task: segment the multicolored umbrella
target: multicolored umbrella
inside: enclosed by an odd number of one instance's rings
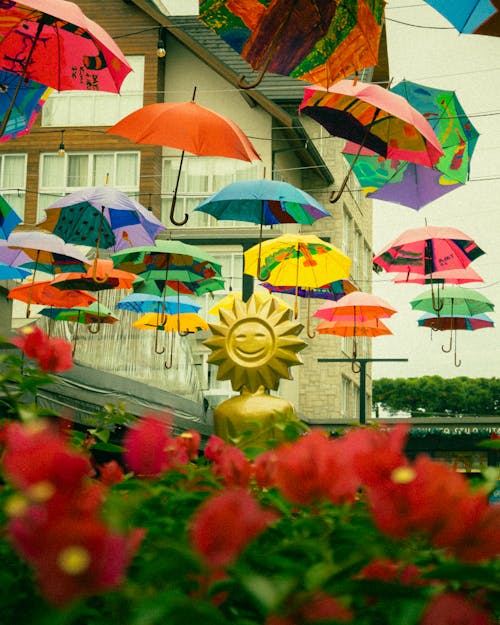
[[[385,3],[381,0],[342,0],[335,2],[328,0],[272,0],[200,0],[199,19],[241,55],[259,75],[251,85],[240,79],[240,87],[253,88],[259,84],[267,71],[327,86],[332,85],[340,79],[356,73],[364,68],[376,65]]]
[[[0,195],[0,240],[6,240],[11,233],[23,220],[17,214],[4,197]],[[1,94],[0,99],[1,101]]]
[[[321,321],[316,328],[316,332],[320,334],[335,335],[343,337],[373,337],[392,334],[392,332],[380,319],[368,319],[364,321],[349,320],[339,321]]]
[[[181,221],[177,221],[174,217],[176,199],[185,152],[201,156],[218,156],[246,161],[261,160],[248,138],[235,122],[219,113],[195,103],[195,88],[191,102],[167,102],[148,105],[141,108],[128,115],[106,131],[107,133],[121,136],[138,143],[166,146],[182,150],[178,173],[170,211],[170,220],[174,225],[181,226],[187,222],[188,215]]]
[[[17,100],[17,93],[27,78],[60,91],[69,90],[97,90],[117,93],[131,68],[117,44],[104,29],[86,16],[77,4],[63,0],[9,0],[0,6],[0,70],[5,70],[19,76],[12,103]],[[4,135],[12,110],[11,106],[4,115],[0,135]]]
[[[178,294],[189,296],[199,296],[226,288],[222,279],[214,278],[203,279],[198,282],[183,282],[176,280],[167,280],[167,282],[163,279],[148,279],[138,276],[133,284],[134,292],[140,294],[149,294],[168,297],[169,296]]]
[[[294,313],[296,318],[298,312],[297,300],[299,288],[317,288],[334,281],[348,277],[351,265],[351,259],[334,246],[314,235],[303,235],[285,234],[252,247],[244,252],[244,272],[276,286],[287,286],[294,285],[295,291],[295,300]]]
[[[478,34],[496,36],[500,36],[500,14],[497,2],[490,2],[490,0],[453,0],[453,3],[448,0],[424,0],[431,6],[441,13],[459,32],[466,34]]]
[[[108,259],[94,259],[90,264],[89,269],[85,272],[78,272],[64,273],[57,276],[53,283],[55,287],[62,290],[71,289],[82,289],[95,292],[112,289],[128,289],[132,288],[133,283],[137,276],[133,273],[114,268],[113,261]]]
[[[45,85],[31,80],[25,80],[16,92],[16,88],[19,78],[16,74],[0,70],[0,120],[11,109],[4,132],[0,137],[0,142],[5,142],[29,133],[36,119],[52,90]]]
[[[427,274],[422,274],[411,272],[403,272],[396,275],[393,280],[394,283],[441,284],[443,283],[460,285],[472,282],[484,282],[483,278],[469,265],[467,267],[449,270],[439,271]]]
[[[242,292],[231,292],[223,297],[223,298],[208,310],[209,315],[210,314],[219,316],[220,309],[228,310],[232,310],[234,305],[234,300],[242,301]],[[290,309],[290,306],[283,300],[269,293],[261,291],[257,291],[253,293],[256,302],[261,305],[266,301],[273,298],[277,305],[277,309],[280,310]]]
[[[303,100],[299,107],[300,113],[307,115],[326,128],[329,133],[355,143],[359,146],[359,153],[365,147],[389,159],[400,159],[429,167],[433,167],[444,153],[438,138],[427,120],[403,97],[377,85],[341,80],[327,90],[317,85],[305,87]],[[347,182],[349,171],[335,196],[330,198],[332,202],[338,200]]]
[[[95,246],[95,259],[99,258],[99,248],[116,251],[136,246],[153,244],[158,234],[166,228],[153,213],[121,191],[113,187],[105,185],[80,189],[58,200],[45,209],[47,217],[39,226],[58,235],[69,243],[91,246]]]
[[[5,280],[18,279],[22,280],[31,274],[30,270],[19,267],[14,267],[0,261],[0,280]]]

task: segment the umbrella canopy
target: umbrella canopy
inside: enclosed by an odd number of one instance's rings
[[[161,296],[150,294],[133,292],[121,299],[116,305],[117,309],[140,313],[154,313],[161,312],[170,315],[191,312],[197,313],[202,307],[197,305],[192,299],[186,296],[167,296],[164,301]]]
[[[26,79],[21,84],[20,88],[16,91],[16,87],[20,78],[15,74],[0,70],[0,119],[3,119],[7,112],[11,109],[4,132],[0,137],[0,142],[8,141],[27,134],[31,129],[36,119],[52,90],[46,86],[35,81]]]
[[[427,3],[438,11],[460,32],[466,34],[478,34],[496,36],[500,36],[500,16],[497,3],[493,3],[488,0],[455,0],[452,2],[445,0],[426,0]]]
[[[311,224],[323,217],[330,216],[329,212],[325,210],[317,200],[304,191],[286,182],[262,179],[260,180],[248,180],[231,183],[202,202],[195,210],[207,213],[219,220],[235,220],[264,225],[273,225],[287,223]]]
[[[307,115],[325,127],[331,135],[341,137],[372,150],[387,158],[397,158],[430,167],[434,166],[443,154],[439,141],[427,120],[403,97],[377,85],[341,80],[327,90],[316,85],[305,87],[303,100],[299,107],[300,113]]]
[[[316,328],[317,333],[322,334],[335,335],[345,337],[373,337],[392,334],[392,332],[380,319],[368,319],[364,321],[349,320],[339,321],[321,321]]]
[[[208,310],[208,313],[214,315],[219,315],[220,309],[228,310],[232,310],[234,305],[234,300],[242,301],[242,292],[231,292],[225,296],[218,302]],[[255,291],[253,296],[258,304],[261,305],[267,300],[272,299],[276,302],[278,310],[290,309],[290,306],[280,298],[276,297],[269,293],[260,291]]]
[[[199,296],[221,290],[225,288],[223,279],[213,278],[204,279],[197,282],[185,282],[174,280],[154,279],[148,279],[138,276],[133,285],[134,292],[140,294],[149,294],[167,297],[178,293],[182,295],[190,296]]]
[[[117,93],[131,68],[118,46],[104,29],[86,16],[77,4],[63,0],[11,0],[2,7],[3,18],[0,25],[0,69],[19,75],[16,91],[20,89],[26,78],[60,91],[71,90],[97,90]],[[0,136],[4,134],[12,109],[8,109],[3,119]],[[13,102],[18,97],[14,92]]]
[[[136,246],[153,244],[158,234],[166,228],[153,213],[118,189],[107,185],[81,189],[69,194],[55,202],[45,209],[47,217],[39,226],[61,237],[68,243],[78,244],[116,251]]]
[[[195,313],[183,313],[179,314],[162,316],[155,313],[146,313],[132,324],[135,328],[147,330],[158,330],[168,332],[173,332],[190,333],[204,330],[208,330],[209,326],[205,320]]]
[[[299,287],[297,291],[298,296],[303,298],[322,299],[337,301],[349,293],[359,290],[355,284],[350,279],[341,279],[321,286],[316,288],[305,288]],[[294,295],[296,289],[292,286],[278,286],[267,283],[260,284],[271,292],[276,293]]]
[[[55,287],[61,290],[74,289],[82,289],[90,291],[98,291],[112,289],[128,289],[132,288],[133,283],[137,276],[133,273],[113,268],[113,260],[103,259],[97,259],[92,261],[88,270],[83,273],[75,272],[59,274],[53,282]]]
[[[120,320],[112,311],[98,302],[94,302],[87,307],[76,306],[72,308],[59,308],[55,307],[42,309],[39,313],[58,321],[68,321],[88,325],[93,324],[114,323]]]
[[[422,327],[429,327],[436,331],[453,330],[458,329],[472,331],[489,327],[494,327],[494,323],[492,319],[485,314],[480,314],[473,316],[465,316],[461,315],[453,316],[441,316],[427,314],[418,319],[418,325]]]
[[[128,115],[105,132],[127,138],[136,143],[159,145],[180,149],[182,153],[170,213],[170,220],[174,225],[183,226],[189,217],[185,215],[183,220],[177,221],[174,216],[174,210],[185,151],[200,156],[216,156],[236,159],[250,162],[261,158],[255,150],[245,133],[230,119],[214,111],[194,102],[196,87],[191,102],[169,102],[147,105]]]
[[[394,283],[408,283],[429,284],[433,283],[462,284],[473,282],[484,282],[483,278],[469,265],[468,267],[451,270],[438,271],[427,274],[421,274],[410,272],[403,272],[396,275],[393,280]]]
[[[494,304],[486,297],[478,291],[459,286],[452,286],[444,285],[440,290],[439,297],[443,305],[439,312],[439,316],[472,316],[494,310]],[[410,303],[412,309],[433,313],[434,311],[431,291],[425,291],[413,299]]]
[[[470,236],[455,228],[426,226],[405,231],[374,257],[373,262],[388,272],[401,272],[402,269],[423,275],[446,270],[465,268],[475,259],[484,254]]]
[[[11,233],[22,221],[15,211],[10,205],[4,197],[0,195],[0,240],[6,240]],[[1,93],[0,95],[0,102],[1,100]]]
[[[58,308],[72,308],[76,306],[88,306],[97,300],[96,298],[82,290],[74,289],[62,291],[54,285],[54,281],[39,281],[20,285],[11,289],[7,296],[10,299],[15,299],[29,304],[33,304],[51,306]]]
[[[0,280],[5,280],[18,279],[22,280],[31,274],[30,270],[19,267],[14,267],[0,261]]]
[[[237,2],[229,0],[202,0],[200,4],[199,19],[239,53],[259,75],[256,81],[249,85],[240,80],[240,85],[245,88],[255,87],[260,83],[266,71],[284,75],[327,86],[378,62],[378,50],[385,2],[381,0],[342,0],[335,2],[328,0],[276,0],[264,3],[257,0],[241,0]]]
[[[330,322],[343,321],[350,321],[358,323],[373,319],[390,317],[397,312],[388,302],[378,296],[360,291],[356,291],[349,294],[336,302],[327,302],[315,311],[313,316]]]

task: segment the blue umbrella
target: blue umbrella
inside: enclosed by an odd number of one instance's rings
[[[32,273],[30,270],[18,267],[14,267],[0,261],[0,280],[19,279],[23,279]]]
[[[116,304],[116,308],[129,311],[141,313],[160,312],[170,314],[175,314],[189,312],[198,312],[201,307],[195,304],[192,299],[186,296],[167,296],[164,301],[162,296],[144,293],[139,293],[133,292],[122,299]]]
[[[235,220],[249,222],[262,225],[274,225],[288,223],[311,224],[318,219],[330,215],[315,198],[298,188],[288,183],[280,181],[262,179],[239,181],[228,185],[208,198],[195,208],[196,211],[205,212],[220,220]]]
[[[7,201],[0,194],[0,239],[6,240],[15,227],[21,223],[22,221],[15,211]]]
[[[494,29],[493,21],[498,12],[494,5],[488,0],[426,0],[427,3],[434,8],[442,15],[460,32],[466,34],[477,34],[494,35],[499,36],[498,30]]]

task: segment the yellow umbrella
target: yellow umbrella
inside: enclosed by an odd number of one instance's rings
[[[222,309],[232,310],[235,299],[242,301],[242,292],[232,292],[223,297],[223,298],[208,310],[208,313],[214,315],[219,315],[219,310]],[[253,293],[259,305],[260,305],[272,298],[277,303],[279,311],[291,308],[285,301],[280,298],[275,296],[268,292],[262,291],[257,291]]]
[[[336,247],[314,235],[285,234],[256,245],[244,252],[244,272],[275,286],[295,286],[295,318],[298,311],[297,300],[299,288],[318,288],[328,283],[349,277],[351,263],[351,259]]]

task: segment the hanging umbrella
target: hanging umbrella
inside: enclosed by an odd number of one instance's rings
[[[87,259],[77,246],[65,243],[61,238],[52,233],[35,228],[18,228],[11,233],[7,240],[7,245],[12,248],[24,252],[33,262],[33,284],[36,278],[36,273],[38,269],[45,271],[49,267],[55,272],[60,272],[64,268],[72,267],[76,269],[88,266]],[[30,304],[28,300],[26,316],[30,316]]]
[[[201,317],[195,313],[184,313],[173,315],[162,316],[155,313],[147,313],[131,324],[136,328],[144,330],[156,330],[155,341],[157,344],[158,331],[162,331],[170,333],[177,332],[182,336],[189,334],[210,329],[207,322]],[[164,363],[166,369],[171,368],[173,360],[173,341],[170,339],[169,361]],[[158,353],[163,353],[164,349],[160,352],[155,344],[155,351]]]
[[[114,315],[112,311],[98,302],[94,302],[87,307],[59,308],[46,308],[39,311],[39,313],[57,321],[64,321],[76,323],[73,347],[73,355],[75,351],[78,335],[78,324],[83,324],[89,326],[88,331],[93,334],[98,333],[100,324],[113,324],[120,320]],[[91,329],[93,324],[99,325],[96,330]]]
[[[215,156],[231,158],[250,162],[261,158],[256,152],[247,136],[231,119],[194,102],[196,87],[191,102],[169,102],[147,105],[128,115],[105,132],[121,136],[138,143],[166,146],[182,150],[181,157],[170,213],[170,220],[174,225],[181,226],[187,222],[188,215],[181,221],[177,221],[174,216],[176,199],[185,152],[189,152],[198,156]]]
[[[6,240],[11,233],[22,221],[21,219],[3,196],[0,195],[0,240]],[[1,100],[1,92],[0,94],[0,102]]]
[[[16,88],[19,78],[16,74],[0,70],[0,120],[5,116],[10,108],[10,114],[4,132],[0,137],[0,142],[5,142],[29,133],[36,119],[52,90],[45,85],[32,80],[25,79],[16,92]]]
[[[117,309],[140,313],[154,313],[161,312],[170,315],[190,312],[197,313],[202,307],[197,305],[191,298],[177,294],[177,296],[169,296],[165,297],[165,303],[160,295],[133,292],[121,299],[115,306]]]
[[[63,0],[10,0],[2,6],[2,20],[0,24],[0,69],[16,74],[19,78],[11,102],[16,102],[18,92],[27,78],[60,91],[71,90],[97,90],[117,93],[131,68],[118,46],[103,28],[85,16],[77,4]],[[4,133],[12,111],[10,106],[3,117],[0,137]]]
[[[223,279],[213,278],[204,279],[197,282],[184,282],[176,280],[167,280],[167,282],[163,279],[148,279],[138,276],[133,284],[133,289],[136,294],[149,294],[167,297],[173,295],[179,294],[189,296],[199,296],[221,290],[225,288]]]
[[[242,292],[231,292],[223,297],[223,298],[208,310],[209,315],[210,314],[219,316],[220,309],[228,310],[232,310],[234,305],[234,300],[242,301]],[[258,304],[261,305],[267,300],[272,299],[276,302],[278,310],[290,309],[290,306],[283,300],[269,293],[260,291],[255,291],[253,296]]]
[[[484,282],[483,278],[469,265],[468,267],[449,270],[439,271],[427,274],[420,274],[412,272],[404,272],[396,274],[393,280],[394,283],[407,283],[430,284],[434,283],[439,284],[445,283],[448,284],[463,284],[473,282]]]
[[[320,334],[336,335],[343,337],[373,337],[392,334],[392,332],[380,319],[368,319],[364,321],[349,320],[339,321],[321,321],[316,328],[316,332]]]
[[[97,300],[96,298],[83,290],[73,289],[62,291],[54,285],[54,281],[39,281],[35,282],[29,282],[13,288],[9,290],[7,297],[10,299],[15,299],[30,304],[50,306],[58,308],[71,308],[77,306],[88,306]]]
[[[455,228],[426,226],[421,228],[411,229],[404,232],[372,259],[374,264],[389,272],[401,272],[405,267],[408,272],[417,273],[422,275],[431,274],[435,271],[442,271],[459,269],[467,266],[474,260],[484,253],[471,238],[470,236]],[[440,305],[439,301],[435,301],[435,310],[438,310]]]
[[[95,246],[95,258],[99,258],[99,248],[116,251],[136,246],[153,244],[157,235],[166,228],[153,213],[118,189],[107,185],[81,189],[61,198],[45,209],[47,217],[39,226],[58,235],[67,242],[89,246]]]
[[[90,264],[89,269],[85,272],[79,272],[63,273],[57,276],[53,283],[55,287],[62,290],[71,289],[82,289],[95,292],[112,289],[128,289],[132,288],[133,283],[137,276],[133,273],[114,268],[113,261],[109,259],[94,259]]]
[[[433,167],[443,154],[439,141],[426,118],[409,104],[405,98],[377,85],[342,80],[326,90],[316,84],[305,88],[303,100],[299,107],[299,112],[307,115],[326,128],[329,133],[355,143],[359,145],[359,153],[365,147],[389,159],[401,159],[429,167]],[[331,203],[339,200],[347,182],[349,171],[335,196],[330,198]]]
[[[0,261],[0,280],[6,280],[17,279],[22,280],[31,274],[30,270],[19,267],[13,267],[7,264]]]
[[[452,316],[457,315],[468,316],[472,316],[494,310],[494,304],[485,296],[475,290],[459,286],[453,286],[445,285],[441,288],[440,297],[442,307],[439,312],[439,316]],[[432,291],[425,291],[413,299],[410,303],[412,309],[419,310],[425,312],[434,313]]]
[[[478,34],[496,36],[500,36],[500,13],[498,9],[498,3],[492,2],[488,0],[453,0],[453,3],[446,0],[424,0],[431,6],[444,16],[460,33],[469,34]]]
[[[240,78],[240,86],[247,89],[257,87],[267,71],[327,86],[363,69],[377,64],[379,44],[385,1],[343,0],[336,2],[329,0],[275,0],[271,2],[260,2],[256,0],[201,0],[199,18],[205,25],[213,30],[245,59],[253,69],[259,71],[257,79],[250,85]]]

